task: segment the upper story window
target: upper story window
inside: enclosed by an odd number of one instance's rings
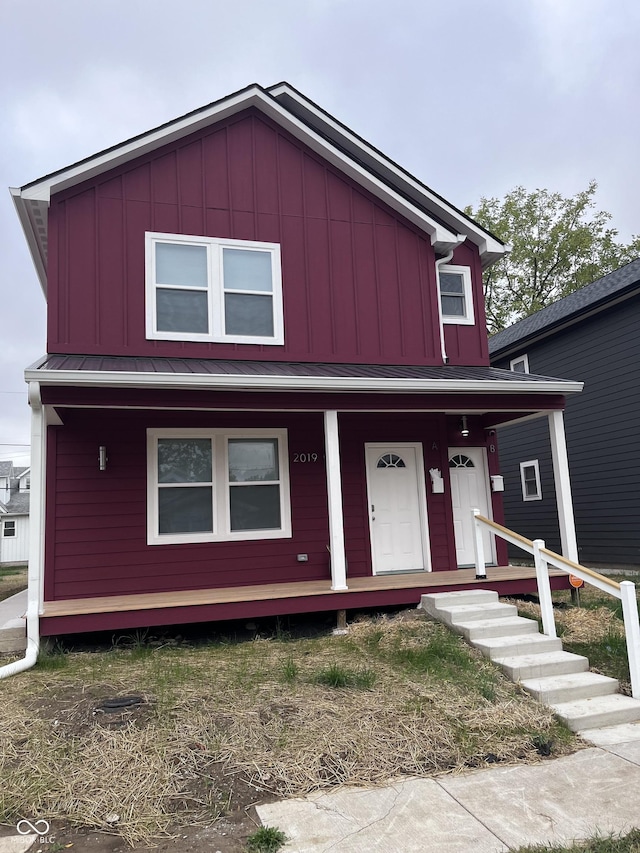
[[[148,339],[208,342],[226,342],[280,345],[284,343],[280,248],[278,244],[147,232],[146,237],[146,334]]]
[[[510,361],[510,370],[514,372],[525,373],[529,374],[529,366],[527,353],[515,358]]]
[[[3,527],[3,536],[8,538],[9,537],[16,537],[16,524],[15,520],[4,520]]]
[[[439,268],[439,282],[442,318],[444,323],[470,325],[474,325],[474,312],[471,282],[471,273],[469,267],[452,265],[444,265]]]

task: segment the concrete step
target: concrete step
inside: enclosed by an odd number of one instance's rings
[[[426,594],[421,596],[420,607],[431,615],[436,616],[441,608],[464,605],[472,605],[481,606],[485,604],[498,603],[498,596],[497,592],[488,590],[464,590],[460,591]]]
[[[475,605],[447,606],[439,607],[437,611],[438,618],[446,624],[450,625],[454,622],[469,622],[479,620],[500,619],[518,616],[516,605],[505,604],[501,602],[492,602],[481,606]]]
[[[0,653],[10,653],[24,651],[26,648],[26,626],[24,620],[19,619],[6,623],[0,630]]]
[[[575,673],[527,679],[521,680],[521,686],[537,700],[548,705],[618,693],[619,685],[618,680],[587,671]]]
[[[585,657],[562,651],[553,651],[539,654],[530,654],[500,657],[493,658],[493,662],[500,666],[508,677],[514,681],[518,681],[531,678],[546,677],[571,673],[583,672],[589,669],[589,660]]]
[[[574,732],[634,722],[640,720],[640,701],[618,694],[559,703],[552,703],[550,706],[556,715]]]
[[[456,632],[461,634],[469,641],[475,644],[476,640],[495,637],[499,637],[538,634],[538,621],[516,616],[498,619],[478,620],[467,622],[452,622],[450,627]]]
[[[494,662],[496,658],[502,658],[517,655],[529,655],[563,650],[560,639],[547,637],[539,634],[505,637],[491,637],[474,641],[474,646],[485,656]]]
[[[605,747],[640,741],[640,722],[636,723],[629,723],[595,729],[579,730],[578,734],[584,739],[596,746]]]

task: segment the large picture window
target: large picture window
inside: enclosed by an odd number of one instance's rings
[[[147,303],[146,334],[151,339],[272,344],[284,344],[280,251],[278,244],[156,233],[147,232],[146,237],[146,299]]]
[[[470,267],[451,265],[442,265],[439,270],[439,284],[442,318],[444,323],[453,324],[474,325],[474,311],[471,282]]]
[[[150,429],[148,434],[148,544],[220,541],[224,540],[281,538],[291,536],[287,441],[286,430],[188,430]]]

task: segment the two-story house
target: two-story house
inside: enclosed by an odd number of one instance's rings
[[[495,431],[498,424],[537,415],[547,416],[562,483],[566,472],[562,415],[566,394],[580,390],[580,383],[493,369],[489,365],[481,275],[505,250],[504,244],[285,82],[266,89],[256,84],[12,192],[49,305],[47,355],[26,371],[33,415],[32,518],[43,534],[33,571],[41,575],[40,624],[45,634],[409,603],[427,589],[464,588],[476,574],[457,570],[474,563],[472,507],[499,521],[503,515]],[[485,550],[492,564],[506,564],[506,549],[487,538]],[[533,587],[530,574],[496,584],[504,592]]]
[[[29,554],[29,515],[30,493],[30,467],[15,467],[12,461],[0,461],[0,565],[14,565],[27,563]]]
[[[525,374],[552,372],[584,382],[584,392],[569,399],[566,411],[567,438],[580,562],[640,566],[640,472],[640,440],[635,420],[640,411],[640,363],[636,350],[640,328],[640,258],[544,308],[493,336],[489,343],[493,365]],[[505,427],[500,434],[500,460],[505,482],[505,511],[507,524],[527,536],[534,535],[545,539],[550,548],[557,548],[559,537],[551,451],[547,434],[538,422]]]

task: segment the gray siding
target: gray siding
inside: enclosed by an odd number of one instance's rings
[[[587,562],[602,563],[640,564],[640,296],[635,296],[530,347],[523,347],[517,354],[528,353],[530,372],[585,382],[584,393],[568,398],[565,420],[580,560]],[[507,525],[527,536],[545,538],[549,547],[558,548],[559,542],[547,423],[544,419],[500,430],[500,458],[506,486],[505,509]],[[523,502],[519,476],[519,463],[534,458],[540,459],[543,501]],[[494,366],[508,368],[513,354],[506,359],[495,359]]]

